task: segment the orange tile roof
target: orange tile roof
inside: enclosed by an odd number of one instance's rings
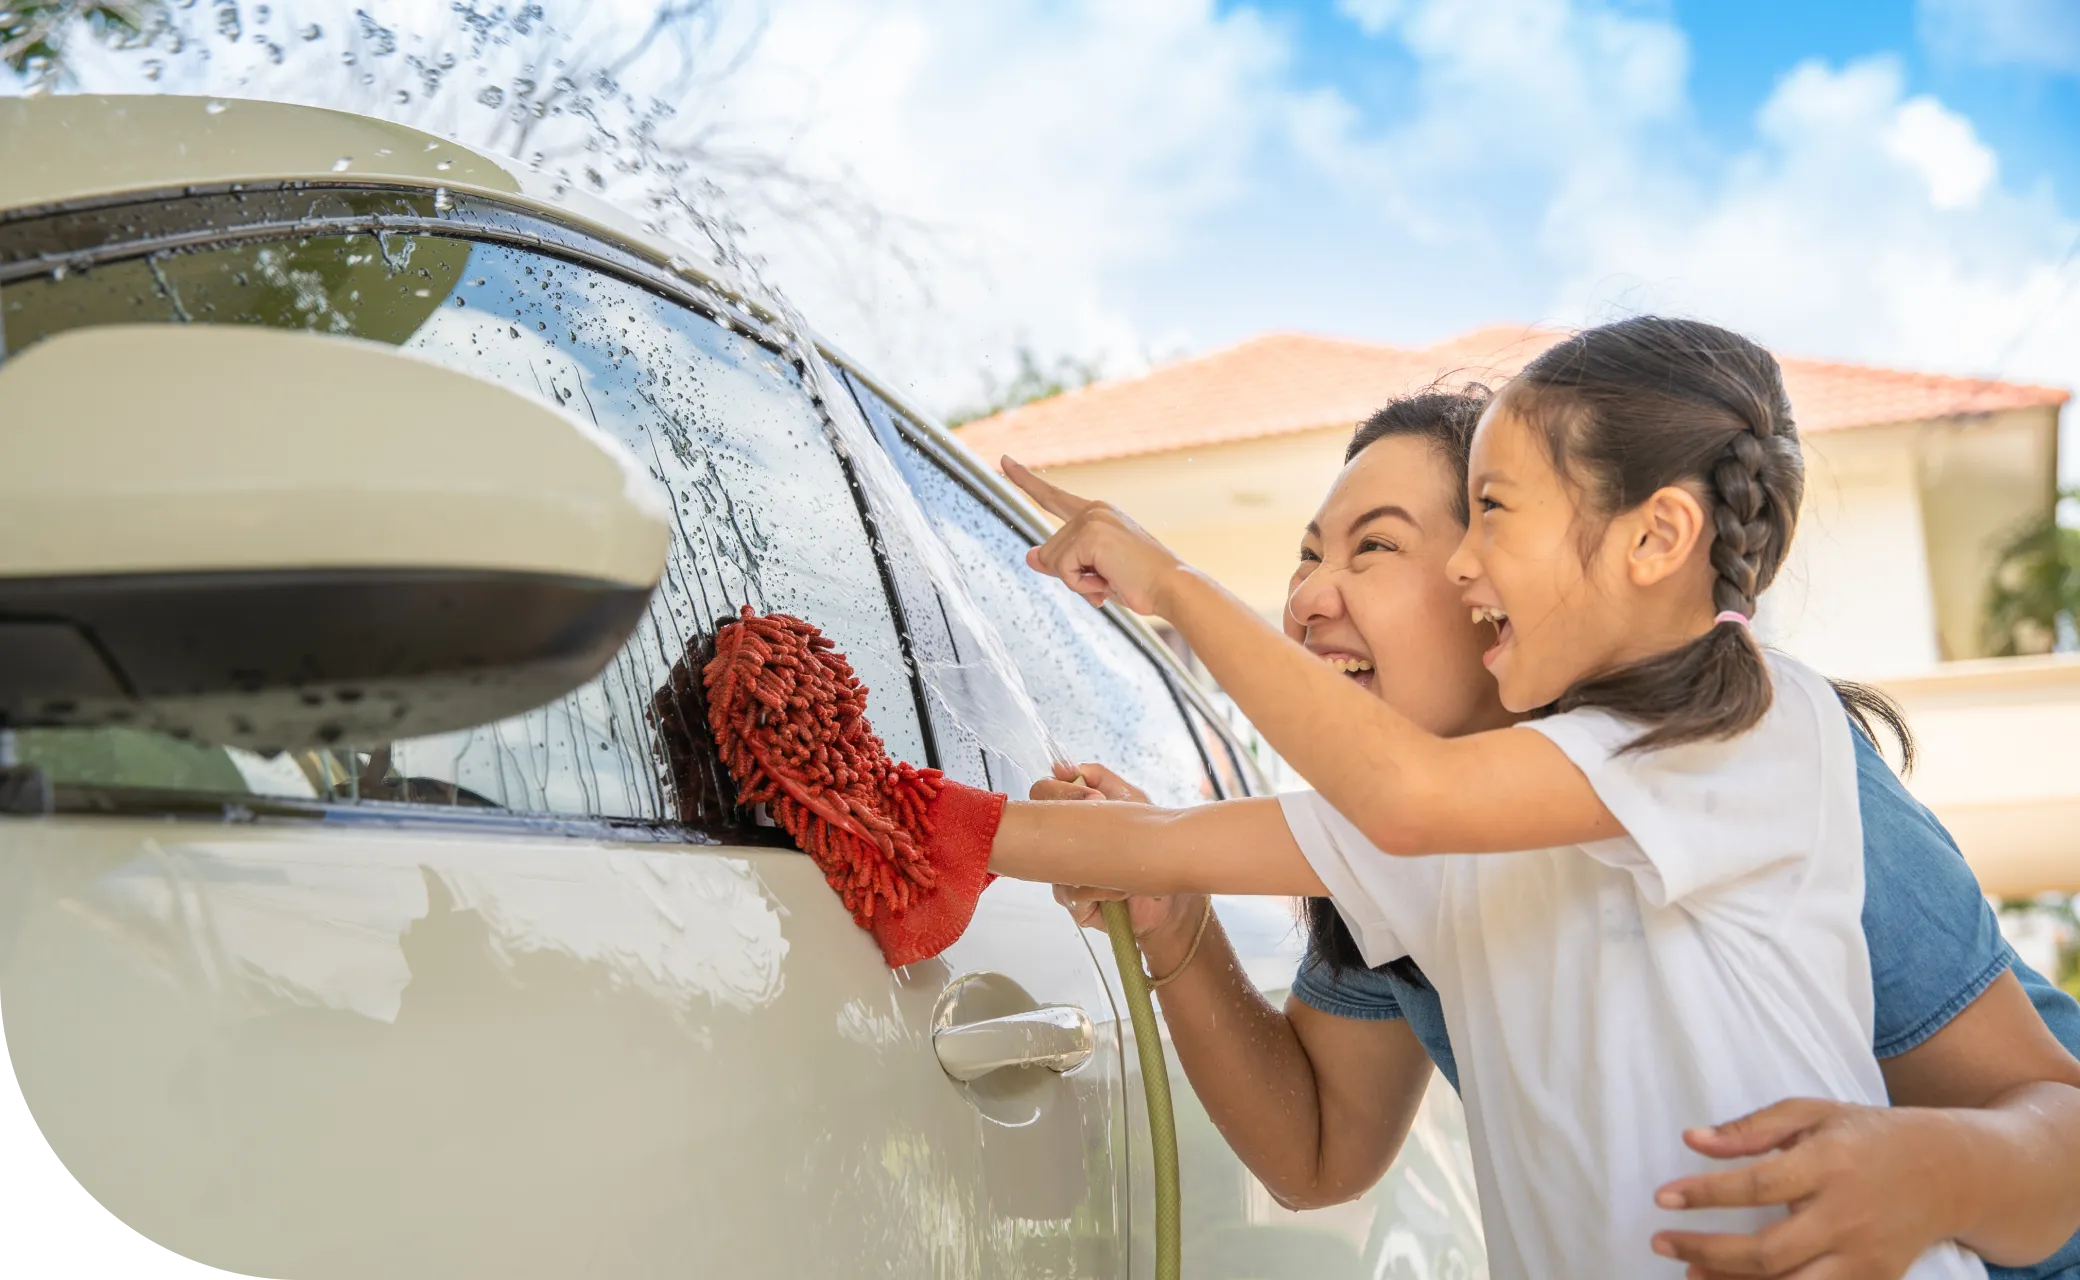
[[[1325,428],[1352,427],[1387,400],[1437,382],[1498,384],[1563,335],[1530,326],[1492,326],[1426,348],[1412,349],[1298,334],[1271,334],[1138,376],[1104,382],[978,420],[959,429],[957,436],[993,464],[1005,452],[1039,468],[1153,454]],[[1779,357],[1800,431],[1812,432],[2065,404],[2071,393],[2056,388]]]

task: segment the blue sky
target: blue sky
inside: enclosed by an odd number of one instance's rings
[[[1706,183],[1758,146],[1757,116],[1801,66],[1841,74],[1853,67],[1883,65],[1898,75],[1897,100],[1928,99],[1962,121],[1997,161],[1998,187],[2070,215],[2080,208],[2080,5],[1987,0],[1977,24],[1959,3],[1794,3],[1789,0],[1693,3],[1574,6],[1665,27],[1680,40],[1680,92],[1649,151],[1656,164]],[[1659,299],[1652,280],[1608,279],[1586,315],[1554,293],[1554,264],[1469,244],[1414,243],[1381,235],[1372,193],[1345,185],[1291,149],[1272,146],[1258,159],[1256,181],[1188,227],[1167,252],[1151,255],[1121,275],[1134,309],[1186,350],[1268,328],[1299,328],[1400,341],[1418,341],[1493,320],[1545,319],[1568,324]],[[1435,106],[1421,94],[1426,62],[1397,25],[1415,5],[1343,0],[1263,0],[1219,6],[1231,21],[1257,18],[1286,42],[1291,83],[1332,90],[1354,110],[1354,128],[1379,134],[1419,123]],[[1793,339],[1817,354],[1937,364],[1975,373],[1995,371],[1976,349],[1946,354],[1906,345],[1896,356],[1851,325],[1834,332],[1800,332]],[[1520,185],[1477,183],[1498,237],[1535,239],[1550,194],[1535,176]],[[1253,275],[1276,275],[1283,288],[1238,287],[1228,270],[1208,270],[1215,257]],[[2049,377],[2059,372],[2040,359],[2004,371]],[[1366,11],[1394,15],[1367,30]]]
[[[1815,4],[1784,0],[1750,0],[1739,4],[1693,1],[1675,6],[1674,15],[1690,38],[1693,60],[1692,93],[1703,126],[1726,145],[1738,145],[1750,135],[1754,112],[1786,70],[1808,57],[1840,62],[1881,54],[1897,58],[1906,70],[1908,91],[1935,95],[1968,118],[2019,184],[2049,181],[2070,208],[2080,194],[2080,59],[2080,5],[2050,3],[2005,6],[2044,33],[2051,66],[2017,61],[2012,50],[1959,45],[1939,6],[1925,17],[1913,0],[1889,3],[1854,0]]]
[[[1818,58],[1839,64],[1882,54],[1896,59],[1906,68],[1908,92],[1935,94],[1967,116],[2021,182],[2050,180],[2069,198],[2080,191],[2080,67],[2018,63],[1995,49],[1955,48],[1939,10],[1925,19],[1914,0],[1741,0],[1687,0],[1679,4],[1641,5],[1636,9],[1670,19],[1688,37],[1690,99],[1702,131],[1722,148],[1735,149],[1752,139],[1754,115],[1782,76],[1801,61]],[[1255,7],[1290,25],[1301,74],[1337,85],[1369,111],[1387,115],[1406,111],[1413,61],[1391,41],[1353,39],[1356,24],[1333,0],[1298,3],[1274,0]],[[2080,6],[2046,3],[2016,8],[2028,22],[2064,30],[2047,42],[2071,50],[2080,36]]]

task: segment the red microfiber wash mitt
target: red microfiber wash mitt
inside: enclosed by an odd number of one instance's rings
[[[948,781],[939,771],[893,760],[866,718],[867,691],[830,640],[802,619],[780,614],[757,615],[746,605],[740,618],[717,629],[715,654],[703,672],[709,725],[744,806],[766,802],[774,819],[818,865],[859,926],[872,932],[892,969],[935,955],[962,935],[991,876],[986,867],[1007,797]]]

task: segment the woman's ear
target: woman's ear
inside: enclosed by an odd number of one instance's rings
[[[1631,536],[1626,565],[1627,576],[1635,586],[1648,587],[1668,579],[1683,569],[1707,539],[1706,514],[1698,497],[1682,486],[1667,486],[1654,492],[1628,515]]]

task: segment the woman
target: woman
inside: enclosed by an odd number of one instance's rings
[[[2080,1109],[2080,1010],[2008,952],[1968,870],[1940,826],[1910,799],[1868,742],[1858,740],[1867,883],[1864,923],[1875,981],[1878,1051],[1893,1109],[1792,1100],[1685,1139],[1708,1156],[1766,1158],[1661,1189],[1666,1208],[1786,1203],[1792,1214],[1751,1236],[1663,1232],[1654,1247],[1693,1265],[1693,1275],[1899,1276],[1927,1244],[1958,1237],[1995,1261],[2046,1260],[1994,1276],[2079,1276]],[[1294,1208],[1336,1203],[1363,1193],[1394,1160],[1435,1065],[1457,1086],[1456,1069],[1437,997],[1410,961],[1368,971],[1326,900],[1309,904],[1310,953],[1283,1013],[1263,1002],[1238,965],[1203,897],[1133,899],[1132,912],[1151,973],[1177,976],[1163,987],[1164,1014],[1185,1072],[1227,1140],[1276,1197]],[[1466,448],[1486,397],[1435,392],[1395,402],[1358,430],[1341,473],[1304,540],[1285,621],[1289,635],[1435,733],[1462,734],[1510,723],[1478,656],[1488,637],[1470,621],[1443,567],[1466,527]],[[1085,767],[1086,783],[1040,783],[1034,798],[1133,797],[1132,789],[1096,765]],[[1094,928],[1099,893],[1065,888],[1057,892]]]

